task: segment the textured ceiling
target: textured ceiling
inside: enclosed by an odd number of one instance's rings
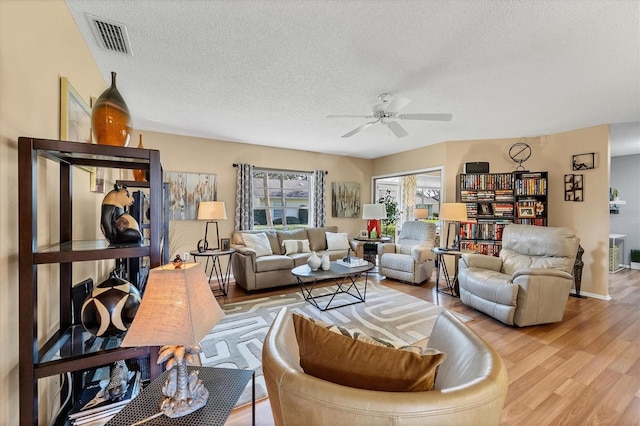
[[[106,82],[110,82],[110,71],[117,71],[118,87],[129,107],[136,129],[368,158],[372,158],[445,141],[474,139],[531,137],[603,124],[640,122],[640,1],[457,1],[453,0],[387,1],[252,1],[66,0],[68,6]],[[413,99],[401,113],[452,113],[451,122],[400,121],[410,135],[399,140],[384,125],[376,124],[348,139],[340,136],[370,120],[362,118],[325,118],[331,114],[369,114],[384,91]],[[110,52],[99,47],[89,25],[86,13],[127,25],[133,56]]]

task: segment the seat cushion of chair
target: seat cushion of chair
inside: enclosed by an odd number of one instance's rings
[[[380,262],[380,266],[384,268],[404,272],[413,273],[415,268],[414,260],[411,255],[394,253],[386,253],[381,256]]]
[[[517,295],[519,287],[511,281],[511,276],[495,271],[472,267],[460,270],[460,286],[469,292],[485,300],[508,306],[516,306]]]

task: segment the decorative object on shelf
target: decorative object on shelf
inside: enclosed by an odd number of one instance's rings
[[[217,200],[217,179],[215,174],[176,172],[165,172],[165,181],[169,186],[169,220],[197,220],[199,204],[204,200]]]
[[[81,309],[81,318],[84,328],[92,334],[98,337],[118,336],[127,330],[132,323],[140,304],[140,293],[137,288],[127,281],[119,277],[112,270],[108,279],[93,288],[92,292],[85,300]]]
[[[330,258],[329,254],[325,254],[327,253],[323,254],[321,261],[321,269],[326,271],[330,269]]]
[[[320,257],[319,258],[314,250],[307,260],[308,265],[312,271],[316,271],[320,268],[322,261]]]
[[[360,212],[360,183],[346,183],[332,182],[332,217],[355,218],[359,216]]]
[[[565,201],[571,201],[580,202],[584,201],[583,190],[583,174],[565,174],[564,179]]]
[[[595,168],[595,153],[586,153],[584,154],[578,154],[572,156],[572,168],[574,171],[581,170],[587,170]]]
[[[198,370],[188,371],[187,365],[197,365],[198,355],[202,350],[199,343],[225,315],[211,291],[203,267],[200,263],[185,263],[181,269],[176,269],[171,265],[164,265],[150,270],[148,282],[143,299],[135,319],[120,345],[126,347],[153,346],[161,346],[158,359],[158,364],[166,362],[167,379],[162,389],[164,396],[160,406],[161,413],[173,419],[193,412],[204,406],[210,394],[198,376]]]
[[[381,228],[380,219],[387,219],[387,211],[384,204],[379,203],[375,204],[363,204],[363,213],[362,218],[367,220],[367,231],[370,238],[374,239],[378,238],[381,234]]]
[[[133,172],[134,180],[138,182],[148,182],[149,180],[149,172],[144,170],[136,169]],[[142,141],[142,134],[140,134],[139,137],[139,143],[137,148],[140,149],[144,149],[144,147]]]
[[[467,207],[465,203],[442,203],[439,210],[439,216],[440,220],[448,223],[447,232],[446,247],[455,250],[459,249],[459,232],[457,232],[457,225],[461,222],[465,222],[468,220],[467,215]],[[454,225],[453,235],[455,235],[453,244],[450,247],[449,241],[452,234],[451,229],[451,225]]]
[[[521,165],[530,158],[532,152],[531,147],[527,144],[523,142],[518,142],[509,147],[509,156],[514,162],[518,164],[515,171],[524,171],[524,166]]]
[[[530,206],[518,206],[518,218],[535,218],[536,216],[535,208]]]
[[[143,238],[137,221],[130,215],[126,213],[125,208],[131,206],[134,201],[126,187],[121,185],[115,184],[113,189],[105,196],[102,203],[101,220],[101,231],[110,244],[130,244],[141,243]]]
[[[129,143],[131,131],[131,117],[127,106],[116,86],[116,73],[111,71],[111,86],[100,95],[93,107],[91,117],[91,122],[93,133],[98,144],[126,147]]]
[[[197,245],[197,249],[201,253],[208,250],[220,250],[219,240],[220,242],[219,235],[218,220],[227,220],[225,202],[221,201],[201,201],[198,208],[198,220],[207,220],[204,239],[200,240]],[[210,223],[214,223],[216,230],[216,247],[210,246],[207,240],[208,226]]]
[[[104,390],[104,397],[109,400],[114,401],[122,399],[126,393],[128,388],[128,384],[131,377],[129,373],[129,370],[124,360],[118,360],[110,367],[110,380]]]

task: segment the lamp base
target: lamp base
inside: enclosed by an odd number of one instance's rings
[[[165,396],[160,405],[160,410],[168,417],[172,418],[181,417],[191,413],[205,406],[208,400],[209,393],[202,382],[198,377],[199,371],[194,369],[188,374],[186,382],[181,383],[178,372],[183,368],[186,373],[186,364],[184,361],[171,369],[162,391]],[[184,389],[180,388],[184,386]]]

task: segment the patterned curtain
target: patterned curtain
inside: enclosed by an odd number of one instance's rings
[[[312,199],[313,223],[309,226],[316,227],[323,227],[326,223],[326,171],[322,170],[317,170],[313,172],[314,182],[313,195]]]
[[[402,222],[409,221],[413,219],[413,213],[415,206],[415,199],[417,188],[417,177],[414,175],[411,175],[402,177],[403,189],[403,193],[402,195],[404,199],[403,202],[404,208]]]
[[[236,208],[235,217],[235,230],[249,230],[253,228],[253,196],[252,192],[253,188],[252,182],[253,168],[251,164],[242,163],[237,165],[237,177]]]

